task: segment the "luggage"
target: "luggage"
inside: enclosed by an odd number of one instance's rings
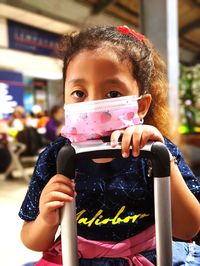
[[[169,153],[165,145],[159,142],[149,142],[141,149],[140,156],[148,158],[151,160],[154,174],[154,198],[156,238],[157,266],[168,266],[172,265],[172,236],[171,213],[170,181],[170,164]],[[75,172],[76,158],[106,158],[121,157],[121,146],[119,145],[113,149],[109,143],[106,143],[101,140],[94,140],[70,145],[66,145],[62,147],[58,154],[57,161],[57,172],[70,178],[74,178]],[[61,212],[61,228],[62,250],[63,266],[78,266],[77,243],[77,233],[76,216],[75,199],[73,202],[64,206]]]

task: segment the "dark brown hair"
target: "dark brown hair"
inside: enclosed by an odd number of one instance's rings
[[[68,35],[63,38],[60,48],[64,59],[63,64],[63,81],[65,85],[67,67],[71,59],[80,52],[86,50],[95,50],[99,48],[106,49],[110,49],[115,52],[118,58],[122,62],[126,61],[131,64],[132,74],[138,84],[140,95],[147,93],[152,94],[152,102],[149,110],[144,122],[157,127],[164,136],[170,137],[168,123],[168,115],[167,98],[168,88],[166,72],[166,66],[160,56],[154,48],[150,41],[145,36],[142,41],[135,36],[118,31],[116,27],[104,26],[96,26],[94,27],[84,29],[79,32]]]

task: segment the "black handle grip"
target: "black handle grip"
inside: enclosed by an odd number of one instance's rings
[[[96,151],[93,146],[92,149],[89,145],[85,150],[78,150],[78,154],[72,145],[66,145],[61,148],[58,154],[57,161],[57,172],[62,174],[70,178],[74,178],[75,174],[75,163],[76,159],[80,159],[82,158],[86,159],[103,158],[117,158],[122,157],[121,151],[121,147],[113,148],[109,145],[101,149],[98,146]],[[140,152],[140,156],[143,157],[148,158],[152,161],[153,171],[155,177],[163,177],[170,176],[170,172],[169,153],[166,147],[163,143],[159,142],[155,142],[151,144],[150,148],[145,149],[145,146]]]
[[[58,153],[57,160],[57,172],[58,174],[62,174],[72,179],[75,177],[75,157],[76,153],[74,147],[70,145],[67,144],[63,146]]]
[[[169,177],[170,175],[170,159],[169,152],[167,148],[163,143],[159,142],[155,142],[152,144],[151,151],[151,158],[153,170],[154,177]]]

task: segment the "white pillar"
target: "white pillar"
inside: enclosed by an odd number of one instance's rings
[[[141,32],[149,38],[158,50],[164,59],[167,65],[168,76],[169,86],[169,92],[168,101],[170,109],[173,113],[173,118],[178,125],[179,113],[179,90],[178,86],[179,80],[179,60],[178,37],[178,5],[177,0],[140,0],[141,6]]]

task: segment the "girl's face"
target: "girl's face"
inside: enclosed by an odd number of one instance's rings
[[[65,104],[69,104],[88,101],[98,100],[123,96],[128,96],[135,95],[139,96],[139,89],[136,80],[132,76],[132,70],[127,62],[120,62],[117,57],[115,53],[109,50],[103,49],[99,49],[94,51],[83,51],[77,54],[70,62],[67,68],[66,74],[65,89]],[[140,100],[139,107],[139,112],[140,118],[143,118],[146,114],[150,105],[151,99],[150,95],[146,95]],[[94,159],[94,161],[99,163],[106,162],[113,160],[109,158],[103,159]]]
[[[70,62],[67,68],[65,86],[65,103],[68,104],[87,101],[98,100],[102,99],[111,98],[123,96],[135,95],[139,96],[139,91],[138,86],[136,80],[132,76],[132,72],[131,68],[127,62],[120,62],[117,57],[115,53],[109,50],[103,49],[99,50],[89,51],[83,51],[76,55]]]

